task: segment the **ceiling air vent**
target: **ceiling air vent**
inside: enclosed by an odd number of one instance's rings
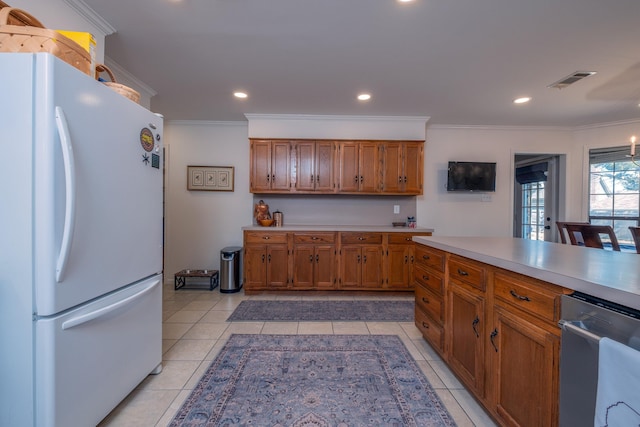
[[[553,88],[562,89],[576,82],[597,73],[593,71],[578,71],[565,77],[558,81],[549,85],[548,88]]]

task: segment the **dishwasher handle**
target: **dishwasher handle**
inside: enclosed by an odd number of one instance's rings
[[[581,337],[593,342],[599,342],[603,337],[600,336],[589,331],[574,324],[570,321],[564,320],[560,320],[558,324],[565,331]]]

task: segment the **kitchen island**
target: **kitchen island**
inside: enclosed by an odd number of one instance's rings
[[[247,294],[265,291],[300,290],[413,291],[414,237],[431,235],[432,229],[400,227],[356,225],[289,225],[281,227],[269,227],[251,226],[243,227],[244,253],[244,289]]]
[[[501,426],[557,426],[559,421],[559,376],[561,333],[560,325],[562,296],[578,291],[631,308],[640,309],[640,268],[638,254],[616,252],[599,249],[512,238],[416,236],[416,262],[414,270],[415,292],[415,323],[425,339],[434,348],[469,391],[487,410]]]

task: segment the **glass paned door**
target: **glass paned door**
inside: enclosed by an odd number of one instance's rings
[[[521,195],[522,194],[521,222],[522,237],[526,239],[537,240],[545,240],[545,182],[541,181],[523,184],[522,185]]]

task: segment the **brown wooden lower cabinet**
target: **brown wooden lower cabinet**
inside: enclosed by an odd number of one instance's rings
[[[416,289],[416,325],[428,342],[438,351],[454,373],[501,426],[558,426],[560,328],[556,325],[560,314],[560,296],[572,291],[555,285],[456,255],[443,252],[445,268],[440,268],[439,251],[419,244],[415,252],[420,255],[417,260],[426,257],[414,270]],[[442,269],[444,294],[444,321],[439,332],[437,323],[421,301],[421,295],[428,291],[425,284],[435,289],[439,288],[438,277]]]
[[[399,290],[407,291],[413,289],[414,244],[411,238],[415,235],[430,235],[430,232],[401,232],[395,233],[373,232],[244,230],[244,288],[247,293],[269,290],[371,290],[376,291]]]

